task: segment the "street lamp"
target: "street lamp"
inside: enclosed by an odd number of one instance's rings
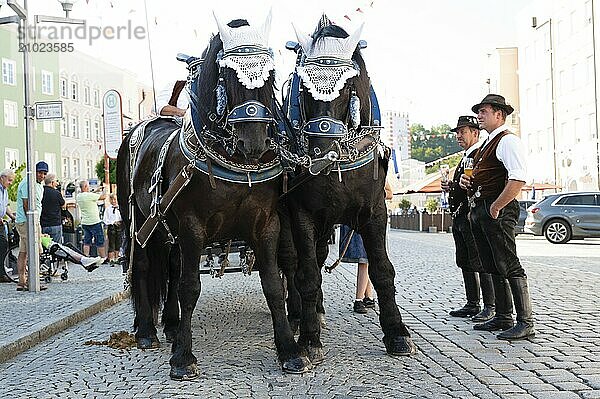
[[[27,233],[29,238],[27,247],[29,280],[28,287],[30,292],[40,292],[39,273],[39,244],[36,234],[36,220],[40,220],[35,205],[36,194],[35,192],[36,176],[34,164],[34,133],[32,123],[35,117],[34,109],[30,102],[31,90],[29,43],[28,27],[29,23],[27,0],[23,0],[23,7],[14,0],[0,0],[0,7],[7,3],[16,15],[0,18],[0,25],[11,23],[19,24],[20,31],[25,33],[19,36],[23,50],[23,63],[24,105],[26,145],[26,170],[29,206],[27,213]],[[47,17],[36,15],[35,22],[51,22],[84,24],[85,20],[73,20],[66,18]],[[68,16],[67,8],[71,10],[75,0],[59,0]]]
[[[69,12],[72,11],[73,5],[79,0],[58,0],[59,3],[61,3],[62,7],[65,12],[65,17],[68,18],[69,18]]]

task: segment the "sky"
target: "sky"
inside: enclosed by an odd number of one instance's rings
[[[483,98],[487,91],[485,83],[489,69],[488,54],[498,47],[516,46],[516,14],[532,0],[276,0],[222,0],[216,1],[146,0],[149,34],[143,39],[95,40],[90,47],[86,41],[74,41],[76,49],[132,71],[144,82],[151,85],[153,76],[156,89],[160,90],[172,80],[186,76],[185,66],[174,59],[178,52],[199,56],[217,29],[213,12],[225,23],[234,18],[247,18],[251,24],[261,24],[271,8],[273,19],[269,43],[275,52],[278,82],[282,83],[293,69],[295,57],[293,53],[285,49],[285,41],[296,40],[292,23],[301,31],[312,32],[322,12],[350,33],[365,23],[362,35],[369,45],[363,52],[367,68],[382,108],[407,112],[411,123],[420,123],[427,127],[444,123],[454,125],[458,116],[470,113],[470,107]],[[125,26],[130,22],[132,27],[146,27],[145,0],[80,0],[74,5],[71,18],[85,18],[90,26]],[[60,15],[62,11],[57,1],[29,1],[30,14]],[[0,10],[0,16],[10,15],[10,11]],[[152,56],[153,74],[150,67],[150,46]]]

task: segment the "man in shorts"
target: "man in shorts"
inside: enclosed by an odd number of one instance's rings
[[[106,258],[106,252],[104,246],[105,239],[97,202],[106,199],[106,193],[90,192],[89,182],[86,179],[79,182],[81,191],[77,196],[76,201],[80,211],[80,220],[84,234],[83,249],[85,256],[89,256],[90,248],[93,238],[97,248],[99,257]]]
[[[17,291],[28,291],[27,278],[27,255],[28,242],[27,213],[30,209],[27,179],[23,179],[18,186],[16,206],[16,228],[19,235],[19,254],[17,260],[18,277]],[[48,163],[41,161],[36,164],[35,201],[35,233],[37,237],[37,242],[40,247],[40,252],[42,251],[41,244],[41,234],[40,217],[42,206],[41,204],[44,190],[42,184],[48,172]],[[42,285],[39,289],[44,290],[48,288]]]

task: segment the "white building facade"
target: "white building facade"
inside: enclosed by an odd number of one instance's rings
[[[82,179],[94,179],[96,175],[95,167],[97,162],[104,158],[104,141],[102,111],[103,96],[109,89],[114,89],[121,93],[124,129],[148,115],[149,104],[153,101],[151,90],[143,89],[134,73],[99,60],[79,52],[61,54],[59,61],[58,95],[64,106],[64,117],[60,125],[61,145],[61,155],[60,162],[61,174],[65,181],[74,181]]]
[[[595,3],[591,0],[539,0],[534,2],[518,16],[520,108],[521,136],[527,149],[529,176],[534,183],[553,183],[568,191],[600,189],[599,178],[600,172],[597,110],[598,106],[598,87],[597,55],[598,45],[594,48]]]

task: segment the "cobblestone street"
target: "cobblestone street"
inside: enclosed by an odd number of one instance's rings
[[[275,355],[272,325],[257,273],[245,278],[240,274],[227,274],[221,280],[202,275],[202,291],[193,320],[193,345],[202,377],[192,382],[176,382],[169,379],[170,346],[164,343],[161,349],[120,351],[103,346],[84,346],[86,340],[107,340],[111,332],[131,329],[133,314],[130,302],[126,300],[0,365],[0,398],[209,398],[213,397],[292,398],[540,398],[600,398],[600,299],[597,292],[600,281],[600,240],[577,241],[564,245],[552,245],[542,238],[519,236],[517,245],[530,282],[537,333],[532,341],[510,343],[497,340],[492,333],[473,331],[471,321],[449,317],[448,311],[464,304],[460,270],[454,265],[452,235],[391,231],[389,235],[390,256],[396,270],[397,300],[403,317],[418,347],[417,355],[409,358],[393,358],[386,356],[376,311],[361,315],[352,312],[357,266],[343,264],[331,274],[324,274],[324,291],[328,325],[322,334],[326,355],[325,362],[302,376],[282,374]],[[328,263],[337,257],[337,250],[332,247]]]

